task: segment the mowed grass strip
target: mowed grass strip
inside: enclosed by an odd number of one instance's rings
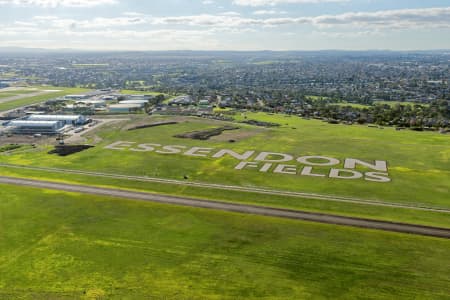
[[[449,240],[430,238],[277,219],[112,199],[28,188],[19,188],[2,185],[0,189],[0,229],[0,298],[7,299],[94,298],[121,299],[125,298],[210,299],[404,299],[418,298],[429,299],[445,299],[450,293]]]

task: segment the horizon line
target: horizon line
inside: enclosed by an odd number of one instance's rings
[[[261,49],[233,50],[229,49],[225,50],[219,50],[183,49],[168,49],[164,50],[146,49],[148,50],[140,49],[139,50],[133,49],[94,49],[72,48],[40,48],[16,46],[6,46],[0,47],[0,51],[14,50],[33,51],[52,51],[50,52],[67,51],[92,52],[441,52],[450,51],[450,49],[442,48],[420,49],[347,49],[339,49],[327,48],[311,50],[301,49],[273,50],[274,49]]]

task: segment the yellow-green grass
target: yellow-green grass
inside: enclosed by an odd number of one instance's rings
[[[318,212],[351,217],[361,217],[369,219],[408,223],[436,227],[450,228],[450,221],[449,214],[444,212],[427,211],[408,208],[400,208],[370,205],[361,203],[349,203],[337,201],[332,201],[275,195],[262,194],[257,192],[229,191],[219,189],[178,185],[167,183],[144,182],[135,180],[115,179],[75,174],[64,174],[59,172],[38,170],[20,169],[13,167],[0,167],[0,174],[4,176],[16,177],[51,181],[72,184],[88,185],[109,188],[117,188],[134,191],[139,191],[176,196],[235,203],[241,203],[299,210],[313,212]]]
[[[404,101],[406,102],[396,101],[375,101],[374,104],[377,105],[388,105],[392,107],[397,106],[395,105],[411,106],[418,105],[425,106],[429,106],[429,104],[425,104],[414,102],[410,102]]]
[[[87,89],[77,88],[55,87],[42,87],[39,89],[46,90],[58,90],[58,92],[49,92],[49,93],[37,96],[27,97],[18,100],[10,101],[4,103],[0,103],[0,111],[4,111],[13,109],[46,101],[55,98],[60,97],[71,94],[80,93],[88,91]]]
[[[234,109],[232,108],[224,108],[216,107],[215,109],[214,107],[214,112],[216,113],[220,113],[234,111]]]
[[[237,299],[446,299],[450,293],[449,240],[271,218],[122,200],[29,188],[20,188],[0,185],[0,229],[0,299]]]
[[[166,99],[162,102],[165,104],[167,104],[172,100],[174,99],[178,96],[173,96],[163,93],[148,91],[129,90],[123,90],[119,91],[123,94],[136,95],[151,95],[155,96],[160,95],[164,95]]]
[[[334,195],[424,206],[450,208],[449,194],[450,176],[450,140],[448,136],[427,132],[398,132],[391,128],[382,130],[360,126],[331,125],[318,121],[309,121],[294,117],[287,118],[281,115],[253,114],[247,114],[247,118],[279,123],[283,127],[269,129],[240,124],[240,130],[227,133],[229,138],[215,138],[205,141],[174,138],[176,134],[220,126],[227,123],[194,118],[190,118],[176,125],[156,127],[132,131],[122,130],[127,123],[111,125],[95,133],[103,139],[95,148],[63,158],[47,154],[49,147],[36,150],[9,155],[0,155],[0,162],[24,165],[53,167],[183,180],[185,174],[193,181],[256,187]],[[250,150],[284,153],[289,153],[295,156],[318,155],[333,157],[342,161],[346,158],[355,158],[371,162],[375,160],[387,160],[389,167],[389,175],[393,182],[379,183],[362,180],[344,180],[269,173],[263,173],[250,169],[238,171],[233,168],[240,162],[230,157],[219,159],[192,157],[181,155],[166,155],[150,152],[116,151],[103,148],[116,141],[127,141],[139,143],[156,143],[164,145],[177,145],[205,147],[217,149],[231,149],[240,153]],[[163,117],[143,117],[147,123],[171,119]],[[247,137],[234,143],[227,142],[236,133]],[[316,172],[325,172],[330,169],[319,168]],[[237,118],[243,120],[240,114]]]
[[[155,92],[151,91],[147,91],[129,90],[121,90],[120,92],[121,94],[138,95],[154,95],[154,96],[162,94],[165,95],[164,93]]]
[[[314,101],[321,100],[325,100],[329,99],[329,97],[319,96],[311,95],[306,96],[307,99]]]
[[[371,106],[367,105],[355,103],[345,102],[341,102],[339,103],[333,103],[330,105],[335,105],[344,107],[349,106],[355,108],[363,109],[364,108],[368,108]]]
[[[23,89],[24,90],[6,91],[1,91],[0,89],[0,99],[5,98],[7,98],[21,95],[25,95],[33,93],[39,92],[39,90],[35,90]]]

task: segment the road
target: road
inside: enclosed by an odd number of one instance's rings
[[[269,189],[254,187],[249,187],[228,185],[188,181],[183,181],[171,179],[157,178],[106,173],[78,170],[56,168],[28,166],[2,163],[0,163],[0,167],[18,169],[65,174],[72,174],[125,180],[158,183],[191,187],[195,187],[215,189],[231,191],[245,192],[278,196],[283,196],[326,201],[350,203],[362,205],[367,205],[383,207],[388,207],[424,211],[446,213],[450,214],[450,209],[441,207],[431,207],[419,204],[397,203],[390,202],[356,198],[331,195],[324,195],[320,194]]]
[[[56,190],[86,194],[114,197],[125,199],[144,201],[209,209],[249,214],[300,220],[330,224],[341,225],[364,228],[420,235],[450,239],[450,229],[382,221],[340,216],[328,214],[305,212],[301,211],[258,206],[232,203],[185,198],[163,195],[140,192],[129,191],[117,189],[95,187],[84,185],[77,185],[36,180],[0,176],[0,183],[14,185]]]

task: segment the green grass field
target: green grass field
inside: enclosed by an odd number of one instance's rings
[[[382,105],[388,105],[392,107],[393,107],[396,105],[411,106],[418,105],[425,106],[429,106],[429,104],[425,104],[413,102],[409,102],[405,101],[406,102],[394,101],[375,101],[374,104],[377,105],[377,104]]]
[[[345,102],[341,102],[343,103],[334,103],[330,105],[335,105],[345,107],[349,106],[355,108],[362,109],[370,107],[370,105],[367,105],[355,103]]]
[[[22,89],[23,90],[9,91],[4,91],[0,90],[0,100],[6,98],[22,95],[25,95],[37,92],[39,92],[39,90]]]
[[[320,100],[325,100],[329,99],[329,97],[317,96],[313,95],[309,95],[305,97],[309,100],[315,101]]]
[[[81,93],[89,90],[86,89],[76,88],[54,87],[44,86],[46,87],[36,87],[40,90],[60,90],[57,92],[51,92],[42,95],[29,97],[25,97],[21,99],[7,102],[5,103],[0,103],[0,111],[4,111],[13,109],[42,102],[51,99],[71,94]],[[24,95],[28,93],[28,90],[25,94],[21,92],[12,96],[15,96],[24,94]],[[2,93],[0,93],[1,98]]]
[[[386,232],[189,208],[46,190],[0,185],[0,299],[444,299],[450,294],[449,240]],[[64,158],[47,154],[53,145],[41,145],[36,148],[24,147],[0,153],[0,163],[102,172],[335,195],[415,205],[450,208],[450,136],[431,132],[396,131],[392,128],[380,129],[363,126],[331,125],[323,122],[292,117],[259,113],[236,114],[236,121],[251,120],[279,123],[281,127],[265,128],[238,123],[239,130],[228,131],[207,141],[175,138],[176,134],[219,127],[230,123],[190,117],[130,116],[131,120],[110,124],[87,134],[86,138],[97,147]],[[22,177],[145,191],[207,199],[247,203],[450,228],[448,213],[309,199],[129,180],[0,167],[0,175]],[[251,150],[286,153],[296,156],[321,155],[339,159],[356,158],[368,161],[388,160],[390,183],[380,183],[357,180],[345,180],[259,172],[251,169],[239,171],[233,169],[239,161],[229,158],[194,157],[143,152],[111,150],[104,147],[118,141],[206,147],[216,149],[230,149],[240,153]],[[129,126],[177,119],[179,124],[127,131]]]
[[[121,90],[120,92],[121,94],[138,95],[151,95],[156,96],[161,94],[165,95],[167,94],[157,92],[147,91],[128,90]]]
[[[436,133],[398,132],[389,127],[383,130],[359,126],[330,125],[323,122],[303,120],[295,117],[289,118],[283,116],[260,114],[248,114],[247,118],[280,123],[283,127],[269,129],[240,124],[241,130],[227,132],[221,136],[205,141],[175,138],[174,135],[223,125],[223,123],[195,118],[186,119],[177,125],[156,127],[133,131],[122,130],[126,124],[117,124],[106,127],[96,133],[102,140],[96,147],[84,152],[63,158],[47,154],[48,148],[6,156],[0,156],[0,161],[23,165],[46,166],[143,176],[169,178],[182,180],[184,175],[195,181],[246,186],[266,187],[276,189],[346,196],[384,201],[450,208],[449,194],[450,178],[450,141],[449,136]],[[238,160],[228,157],[213,159],[209,157],[191,157],[183,155],[165,155],[151,152],[116,151],[103,148],[116,141],[127,141],[139,143],[156,143],[164,145],[177,145],[205,147],[217,149],[231,149],[240,153],[250,150],[289,153],[295,156],[306,155],[322,155],[336,158],[342,161],[346,158],[355,158],[367,161],[384,160],[388,162],[391,182],[387,183],[368,182],[363,179],[353,180],[344,180],[258,172],[254,169],[234,170]],[[155,117],[145,117],[149,123],[168,119]],[[237,143],[228,143],[229,138],[238,138]],[[329,169],[318,168],[316,172],[324,172]]]
[[[183,118],[179,124],[125,132],[124,127],[137,122],[146,123],[173,119],[169,117],[134,116],[132,121],[110,125],[90,134],[92,141],[102,138],[96,148],[64,158],[47,154],[52,146],[42,146],[36,149],[27,148],[0,155],[0,162],[23,165],[85,170],[183,180],[183,175],[188,175],[190,181],[195,181],[336,195],[431,207],[450,208],[449,193],[450,174],[449,157],[450,141],[448,136],[426,132],[398,132],[389,127],[383,130],[361,126],[332,125],[317,121],[307,121],[299,118],[263,114],[246,114],[247,119],[255,119],[282,124],[281,128],[263,128],[239,124],[241,130],[231,131],[207,141],[174,138],[174,134],[220,126],[226,123],[194,118]],[[351,157],[367,160],[383,159],[388,161],[391,183],[368,182],[362,179],[349,181],[329,178],[319,178],[259,172],[251,169],[239,171],[233,170],[238,161],[230,158],[216,159],[178,155],[166,155],[149,152],[116,151],[103,148],[116,141],[207,147],[218,149],[227,148],[242,153],[246,150],[270,151],[306,155],[326,155],[340,159]],[[5,175],[116,187],[217,200],[248,203],[386,220],[445,227],[450,228],[450,220],[447,213],[429,212],[408,209],[381,207],[361,204],[333,202],[282,196],[263,195],[249,192],[237,192],[206,188],[198,188],[155,183],[16,169],[1,167],[0,173]],[[236,143],[229,143],[228,138],[239,138]],[[244,120],[245,115],[236,115],[237,120]]]
[[[449,240],[438,239],[278,219],[130,201],[28,188],[19,188],[1,185],[0,193],[0,298],[5,299],[253,299],[447,299],[450,293]]]

